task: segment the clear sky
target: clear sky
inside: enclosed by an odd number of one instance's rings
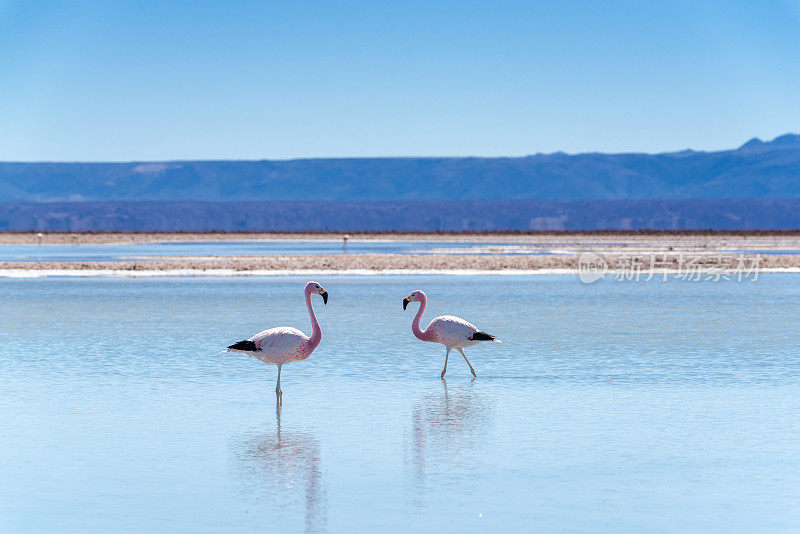
[[[120,161],[127,160],[328,157],[414,155],[524,155],[539,152],[712,150],[737,146],[752,136],[767,138],[800,130],[800,0],[737,2],[675,0],[510,2],[377,1],[271,2],[0,0],[0,160]]]

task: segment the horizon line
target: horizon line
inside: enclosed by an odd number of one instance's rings
[[[133,164],[166,163],[213,162],[282,162],[336,160],[369,160],[436,159],[519,159],[535,157],[561,155],[566,156],[589,155],[601,154],[606,155],[652,155],[650,156],[677,154],[689,152],[696,153],[708,153],[729,152],[739,150],[745,145],[755,140],[767,144],[786,136],[800,136],[793,132],[787,132],[776,136],[767,142],[758,137],[752,137],[733,148],[729,148],[706,150],[698,150],[691,148],[668,150],[657,152],[631,151],[609,152],[597,151],[567,152],[558,150],[553,152],[539,152],[521,155],[445,155],[361,156],[319,156],[271,158],[195,158],[153,159],[88,160],[0,160],[1,164]]]

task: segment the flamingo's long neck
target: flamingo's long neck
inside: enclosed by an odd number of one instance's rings
[[[420,340],[427,341],[427,332],[421,330],[420,325],[421,318],[425,310],[427,301],[426,297],[423,295],[420,301],[420,305],[417,313],[412,323],[412,331],[415,336]]]
[[[311,302],[311,290],[306,288],[305,295],[306,304],[310,319],[312,328],[312,334],[308,342],[309,348],[310,350],[314,350],[321,340],[321,329],[313,309]]]

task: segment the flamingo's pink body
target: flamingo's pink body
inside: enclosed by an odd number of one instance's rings
[[[412,331],[415,336],[422,341],[440,343],[446,347],[446,354],[445,367],[441,374],[443,378],[446,372],[447,360],[450,351],[454,349],[458,350],[467,362],[473,375],[477,375],[464,354],[463,349],[483,342],[501,342],[493,336],[481,331],[472,324],[458,317],[446,315],[437,317],[432,320],[427,328],[423,331],[420,326],[422,316],[426,308],[427,298],[423,291],[417,290],[404,300],[404,310],[409,302],[419,302],[420,306],[412,324]]]
[[[282,398],[282,392],[280,388],[280,378],[281,366],[290,362],[303,360],[309,357],[321,341],[322,336],[321,329],[311,304],[310,296],[315,293],[321,295],[327,304],[327,293],[317,282],[309,282],[305,287],[304,292],[306,304],[312,327],[312,333],[309,337],[299,330],[291,327],[278,327],[265,330],[247,339],[230,346],[226,352],[237,352],[246,354],[265,363],[278,366],[278,384],[276,388],[276,393],[280,402]]]
[[[291,362],[307,359],[321,341],[321,333],[318,326],[309,337],[301,331],[292,327],[277,327],[265,330],[248,339],[254,342],[258,350],[254,351],[231,349],[227,352],[242,352],[267,364],[282,365]]]

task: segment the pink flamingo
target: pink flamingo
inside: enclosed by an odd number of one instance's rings
[[[405,310],[410,302],[420,302],[420,307],[412,323],[412,332],[419,340],[443,344],[446,348],[446,355],[444,367],[440,378],[444,378],[447,368],[447,363],[450,351],[454,348],[461,353],[468,365],[474,377],[478,376],[463,351],[464,348],[484,342],[501,342],[493,336],[480,330],[472,324],[458,317],[452,316],[441,316],[433,319],[425,331],[420,330],[420,322],[428,301],[425,294],[422,290],[416,290],[403,300],[403,309]]]
[[[321,330],[311,304],[310,294],[318,294],[322,297],[324,304],[327,304],[328,294],[318,283],[311,281],[306,284],[304,290],[306,305],[311,321],[312,333],[310,337],[293,327],[276,327],[261,332],[246,340],[240,341],[228,347],[227,353],[237,352],[246,354],[268,364],[277,365],[278,371],[276,394],[278,404],[282,404],[282,392],[280,384],[281,366],[289,362],[303,360],[309,357],[321,341]]]

